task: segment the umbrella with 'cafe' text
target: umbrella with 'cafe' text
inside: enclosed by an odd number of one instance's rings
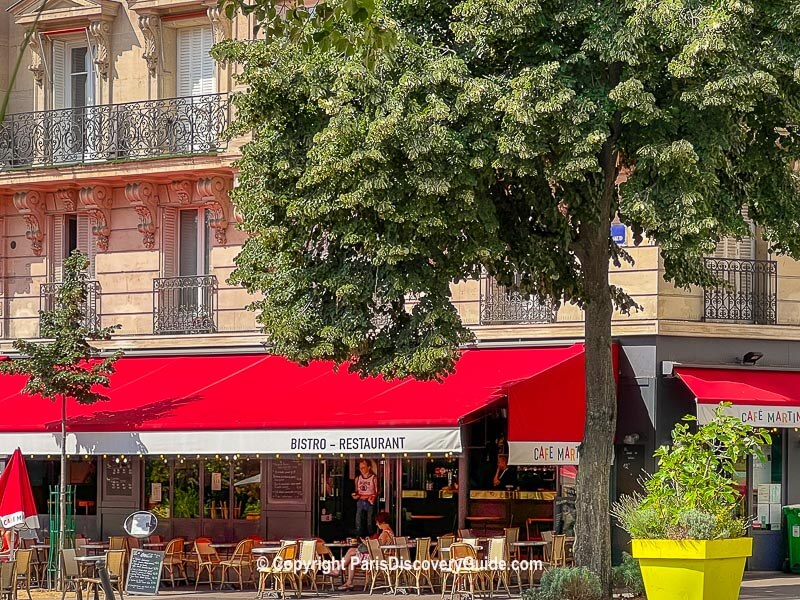
[[[20,449],[18,447],[13,453],[0,477],[0,525],[7,529],[38,529],[39,525],[37,510],[25,461]]]

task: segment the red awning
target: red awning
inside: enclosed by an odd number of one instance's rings
[[[682,366],[676,366],[674,370],[678,377],[684,382],[694,395],[698,404],[698,419],[702,422],[708,422],[719,403],[728,402],[734,405],[725,411],[753,425],[773,427],[797,427],[800,422],[800,372],[747,368],[735,369]]]
[[[457,428],[462,419],[506,395],[513,386],[583,352],[581,346],[570,347],[466,350],[458,362],[455,373],[440,383],[413,380],[387,381],[380,378],[362,378],[322,361],[303,367],[274,355],[126,357],[118,361],[108,394],[111,401],[86,406],[68,402],[68,431],[86,434],[95,431],[96,437],[78,436],[77,445],[88,446],[80,440],[103,439],[100,432],[126,432],[139,435],[149,432],[260,432],[288,430],[366,430],[408,428]],[[55,403],[20,395],[24,377],[0,377],[0,433],[56,434],[60,426],[60,407]]]

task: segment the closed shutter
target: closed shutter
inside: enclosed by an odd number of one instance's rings
[[[741,213],[748,225],[750,232],[750,236],[739,240],[734,237],[725,237],[718,242],[714,253],[714,258],[721,258],[751,260],[755,260],[755,241],[754,236],[755,230],[753,221],[749,217],[748,211],[747,207],[743,207]]]
[[[65,222],[64,215],[53,215],[51,222],[51,242],[50,255],[52,258],[51,263],[51,271],[52,281],[57,282],[62,281],[63,269],[63,261],[65,253],[64,240]]]
[[[177,225],[178,209],[171,207],[165,207],[162,209],[161,222],[161,241],[162,277],[173,277],[177,275]]]
[[[52,40],[52,109],[59,109],[65,108],[66,72],[66,46],[65,42],[58,40]]]
[[[213,44],[212,30],[210,26],[184,28],[178,30],[177,43],[177,58],[178,72],[177,95],[181,97],[197,96],[216,93],[217,88],[216,75],[216,65],[209,53]]]
[[[89,279],[95,278],[95,242],[94,237],[91,232],[91,221],[87,215],[80,213],[77,217],[77,248],[88,257],[89,263],[88,271],[87,271]]]

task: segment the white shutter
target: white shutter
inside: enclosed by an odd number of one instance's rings
[[[177,58],[178,72],[177,95],[181,97],[195,96],[216,93],[216,65],[209,53],[213,44],[213,34],[210,26],[184,28],[178,30],[177,43]]]
[[[62,280],[63,268],[63,260],[65,251],[64,244],[64,231],[65,227],[64,220],[64,215],[53,215],[51,221],[52,233],[50,237],[51,241],[50,255],[51,257],[51,269],[52,281],[59,282]]]
[[[77,246],[79,250],[87,256],[89,261],[88,275],[91,280],[95,277],[95,241],[91,231],[92,225],[88,215],[82,214],[77,214]]]
[[[713,257],[718,258],[753,260],[755,259],[755,229],[753,221],[749,217],[748,209],[745,205],[740,211],[747,224],[750,232],[750,236],[739,240],[732,236],[723,238],[717,243]]]
[[[165,207],[162,209],[161,224],[161,243],[162,273],[163,277],[173,277],[177,275],[177,218],[178,209],[171,207]]]
[[[65,108],[66,74],[67,69],[66,54],[66,45],[64,41],[56,40],[52,40],[52,109],[59,109]]]

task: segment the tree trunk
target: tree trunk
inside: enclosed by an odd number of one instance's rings
[[[576,564],[587,567],[600,577],[605,592],[611,597],[610,481],[617,407],[611,345],[611,322],[613,309],[608,280],[610,255],[608,244],[610,223],[601,218],[601,224],[587,233],[590,239],[582,261],[586,284],[587,300],[585,315],[585,347],[586,417],[584,439],[580,449],[577,485],[577,503],[575,556]]]
[[[66,453],[66,397],[62,395],[61,432],[60,463],[59,496],[59,525],[57,549],[57,573],[58,589],[63,590],[65,585],[63,578],[61,554],[63,550],[66,546],[65,542],[66,526],[66,488],[67,476]]]

